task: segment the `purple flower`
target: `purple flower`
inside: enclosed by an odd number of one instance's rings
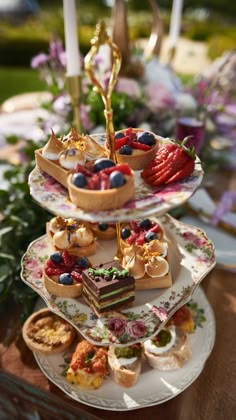
[[[153,312],[160,320],[161,321],[165,321],[167,318],[167,312],[165,308],[161,307],[157,307],[154,305],[153,307],[152,305],[151,312]]]
[[[144,88],[144,93],[146,97],[147,104],[151,111],[153,112],[157,112],[160,110],[169,110],[169,109],[174,107],[175,103],[175,99],[174,97],[168,89],[164,86],[160,84],[151,83]]]
[[[115,335],[119,336],[123,334],[125,331],[127,324],[126,320],[119,318],[110,318],[108,322],[108,327],[111,332]]]
[[[139,338],[143,337],[145,333],[147,328],[143,321],[140,321],[136,320],[138,321],[133,321],[129,322],[127,326],[128,334],[133,337],[135,338]]]
[[[54,40],[50,42],[49,49],[49,55],[50,59],[56,59],[58,58],[60,54],[65,52],[63,46],[62,47],[62,42],[59,40]]]
[[[39,68],[48,62],[48,57],[49,59],[48,55],[44,54],[45,53],[41,53],[36,56],[32,58],[31,62],[31,66],[34,70],[35,69]]]

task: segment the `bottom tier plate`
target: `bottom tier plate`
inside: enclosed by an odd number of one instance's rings
[[[197,320],[198,325],[194,333],[189,335],[192,351],[192,358],[180,369],[167,372],[154,370],[143,363],[140,377],[138,382],[134,387],[127,389],[115,384],[111,379],[107,378],[99,389],[92,391],[81,391],[79,387],[68,383],[63,374],[66,363],[65,361],[71,352],[50,356],[35,354],[34,355],[39,367],[48,378],[52,382],[73,399],[84,404],[100,409],[126,411],[160,404],[173,398],[186,389],[199,375],[203,369],[206,361],[212,350],[215,339],[215,322],[212,309],[200,287],[194,292],[193,299],[193,307],[197,304],[196,308]]]

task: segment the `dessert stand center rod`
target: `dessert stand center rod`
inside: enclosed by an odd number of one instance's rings
[[[115,136],[113,122],[113,111],[111,107],[111,101],[112,93],[116,83],[121,66],[121,54],[119,49],[115,43],[113,43],[106,30],[105,22],[101,21],[97,24],[95,34],[91,41],[91,48],[85,58],[84,63],[85,69],[94,87],[94,90],[100,94],[104,104],[104,113],[106,124],[106,135],[105,148],[108,153],[108,157],[116,163],[115,148]],[[93,62],[94,57],[98,52],[101,45],[107,44],[111,50],[112,64],[110,79],[107,88],[103,86],[96,77]],[[120,241],[120,224],[116,222],[117,238],[117,242],[118,246],[116,259],[120,260],[122,255]]]
[[[81,82],[81,78],[78,74],[77,76],[66,76],[67,86],[68,91],[71,101],[73,113],[73,125],[78,133],[81,133],[81,129],[80,110],[80,106]]]

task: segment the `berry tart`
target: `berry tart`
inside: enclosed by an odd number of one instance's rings
[[[49,259],[45,263],[43,271],[43,277],[44,285],[48,292],[54,295],[61,297],[65,297],[72,298],[80,296],[82,292],[82,272],[92,265],[86,257],[71,255],[66,251],[62,252],[56,252],[50,255]]]
[[[25,342],[28,348],[34,352],[38,352],[46,354],[54,354],[59,353],[64,351],[71,345],[74,340],[76,334],[74,328],[70,324],[60,317],[53,313],[48,309],[48,308],[44,308],[32,314],[25,322],[22,329],[22,335]]]
[[[100,211],[120,208],[134,196],[134,176],[132,171],[127,164],[116,164],[111,160],[107,158],[100,158],[94,162],[93,166],[89,168],[79,165],[77,165],[76,169],[73,173],[69,175],[67,185],[71,202],[85,211]]]
[[[78,164],[84,165],[94,161],[98,158],[104,156],[104,149],[99,145],[88,135],[79,135],[73,127],[71,130],[67,136],[59,139],[53,131],[46,145],[41,149],[35,150],[35,155],[36,165],[44,172],[51,176],[65,187],[67,188],[67,179],[68,175],[76,166]]]
[[[135,279],[135,288],[138,290],[145,290],[149,289],[170,287],[172,284],[172,280],[168,255],[168,243],[163,240],[163,229],[158,223],[150,219],[146,219],[139,221],[132,221],[127,224],[122,226],[121,231],[121,249],[123,256],[122,265]]]
[[[116,158],[118,163],[128,163],[130,167],[134,170],[140,170],[146,167],[149,163],[154,157],[159,147],[159,137],[153,133],[149,131],[145,131],[141,129],[133,128],[129,128],[127,129],[118,131],[115,135],[115,146]]]
[[[96,251],[96,244],[95,235],[89,224],[85,222],[70,218],[66,219],[60,216],[56,216],[49,221],[46,225],[46,229],[47,235],[51,244],[56,251],[62,251],[66,250],[69,254],[81,256],[88,256],[94,254]]]
[[[98,239],[107,240],[113,239],[116,238],[116,227],[115,223],[110,223],[101,222],[97,223],[90,223],[91,228],[94,233],[94,234]]]

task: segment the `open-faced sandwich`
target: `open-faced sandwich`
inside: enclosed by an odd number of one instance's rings
[[[148,363],[152,368],[160,370],[171,370],[181,368],[186,361],[190,359],[191,355],[191,351],[187,333],[180,328],[176,327],[172,325],[161,330],[156,336],[151,339],[146,340],[144,343],[144,354]]]
[[[23,326],[22,331],[23,338],[27,346],[34,352],[38,352],[48,354],[54,354],[59,353],[63,351],[69,347],[72,343],[76,335],[75,331],[71,325],[63,319],[50,311],[47,307],[32,314],[25,322]]]
[[[77,346],[71,358],[70,364],[66,374],[66,377],[69,382],[80,386],[83,390],[90,390],[99,388],[103,382],[104,377],[108,374],[107,363],[107,350],[102,347],[97,347],[85,340],[82,340]]]
[[[108,352],[108,359],[109,371],[114,382],[122,386],[127,388],[131,387],[137,383],[140,375],[141,369],[142,353],[143,351],[141,343],[137,343],[126,347],[122,347],[110,346]]]

